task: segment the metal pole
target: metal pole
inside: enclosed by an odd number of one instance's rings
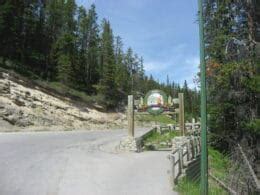
[[[198,0],[199,18],[199,26],[200,46],[200,71],[201,99],[201,194],[203,195],[207,195],[208,193],[208,160],[207,141],[207,122],[206,93],[206,71],[204,47],[205,46],[204,39],[204,26],[203,13],[203,9],[202,0]]]

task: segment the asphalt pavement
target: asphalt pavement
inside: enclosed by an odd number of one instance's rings
[[[101,130],[99,131],[81,131],[59,132],[47,132],[7,133],[0,133],[0,195],[170,195],[178,193],[172,191],[167,171],[171,167],[167,158],[168,152],[144,152],[140,153],[120,152],[114,149],[116,145],[126,134],[126,130]]]

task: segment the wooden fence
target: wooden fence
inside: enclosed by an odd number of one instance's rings
[[[200,132],[200,128],[201,126],[200,122],[191,121],[193,122],[189,123],[185,123],[185,134],[188,135],[198,134]],[[179,131],[180,129],[179,124],[168,124],[166,125],[157,125],[156,128],[160,133],[163,133],[165,131]]]
[[[189,164],[195,161],[199,156],[201,151],[200,138],[199,136],[190,136],[186,142],[180,145],[174,150],[173,150],[169,156],[169,158],[171,162],[171,168],[170,173],[171,177],[170,179],[172,184],[175,185],[180,177],[183,175],[187,168]]]

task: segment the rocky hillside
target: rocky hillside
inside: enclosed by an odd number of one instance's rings
[[[34,130],[55,130],[78,129],[102,129],[114,127],[125,126],[126,124],[126,118],[124,114],[120,113],[108,113],[102,112],[90,107],[83,103],[79,103],[75,104],[70,98],[62,97],[48,93],[39,86],[36,85],[27,80],[7,72],[1,71],[0,74],[0,131]]]

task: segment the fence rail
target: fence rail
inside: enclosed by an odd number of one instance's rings
[[[241,146],[240,145],[239,143],[238,146],[238,150],[240,153],[245,164],[251,178],[251,180],[253,184],[256,189],[257,192],[260,193],[260,183],[250,163]]]
[[[195,133],[199,133],[200,132],[200,128],[201,126],[200,122],[195,122],[195,120],[190,123],[189,122],[185,123],[185,129],[186,135],[191,135]],[[180,129],[179,124],[169,124],[165,125],[156,125],[155,127],[158,131],[162,133],[162,132],[167,131],[179,131]]]
[[[197,158],[200,154],[201,149],[200,142],[200,137],[198,136],[190,136],[185,143],[182,144],[177,147],[179,148],[174,149],[169,156],[169,157],[171,164],[171,168],[170,172],[171,178],[170,178],[172,185],[175,185],[178,181],[178,180],[183,174],[188,165],[189,164],[196,160]]]
[[[260,194],[260,182],[256,174],[253,169],[248,157],[245,152],[244,147],[243,148],[238,144],[234,142],[234,147],[229,157],[232,162],[229,169],[226,177],[220,179],[215,176],[209,171],[209,176],[223,188],[231,194]],[[200,158],[199,158],[201,150],[200,140],[200,136],[196,136],[200,132],[198,131],[191,130],[187,132],[188,137],[179,137],[178,139],[183,138],[183,143],[175,144],[177,145],[174,150],[170,153],[169,157],[171,165],[170,172],[170,179],[172,186],[178,183],[179,178],[185,175],[191,180],[196,181],[199,179],[200,173]]]

